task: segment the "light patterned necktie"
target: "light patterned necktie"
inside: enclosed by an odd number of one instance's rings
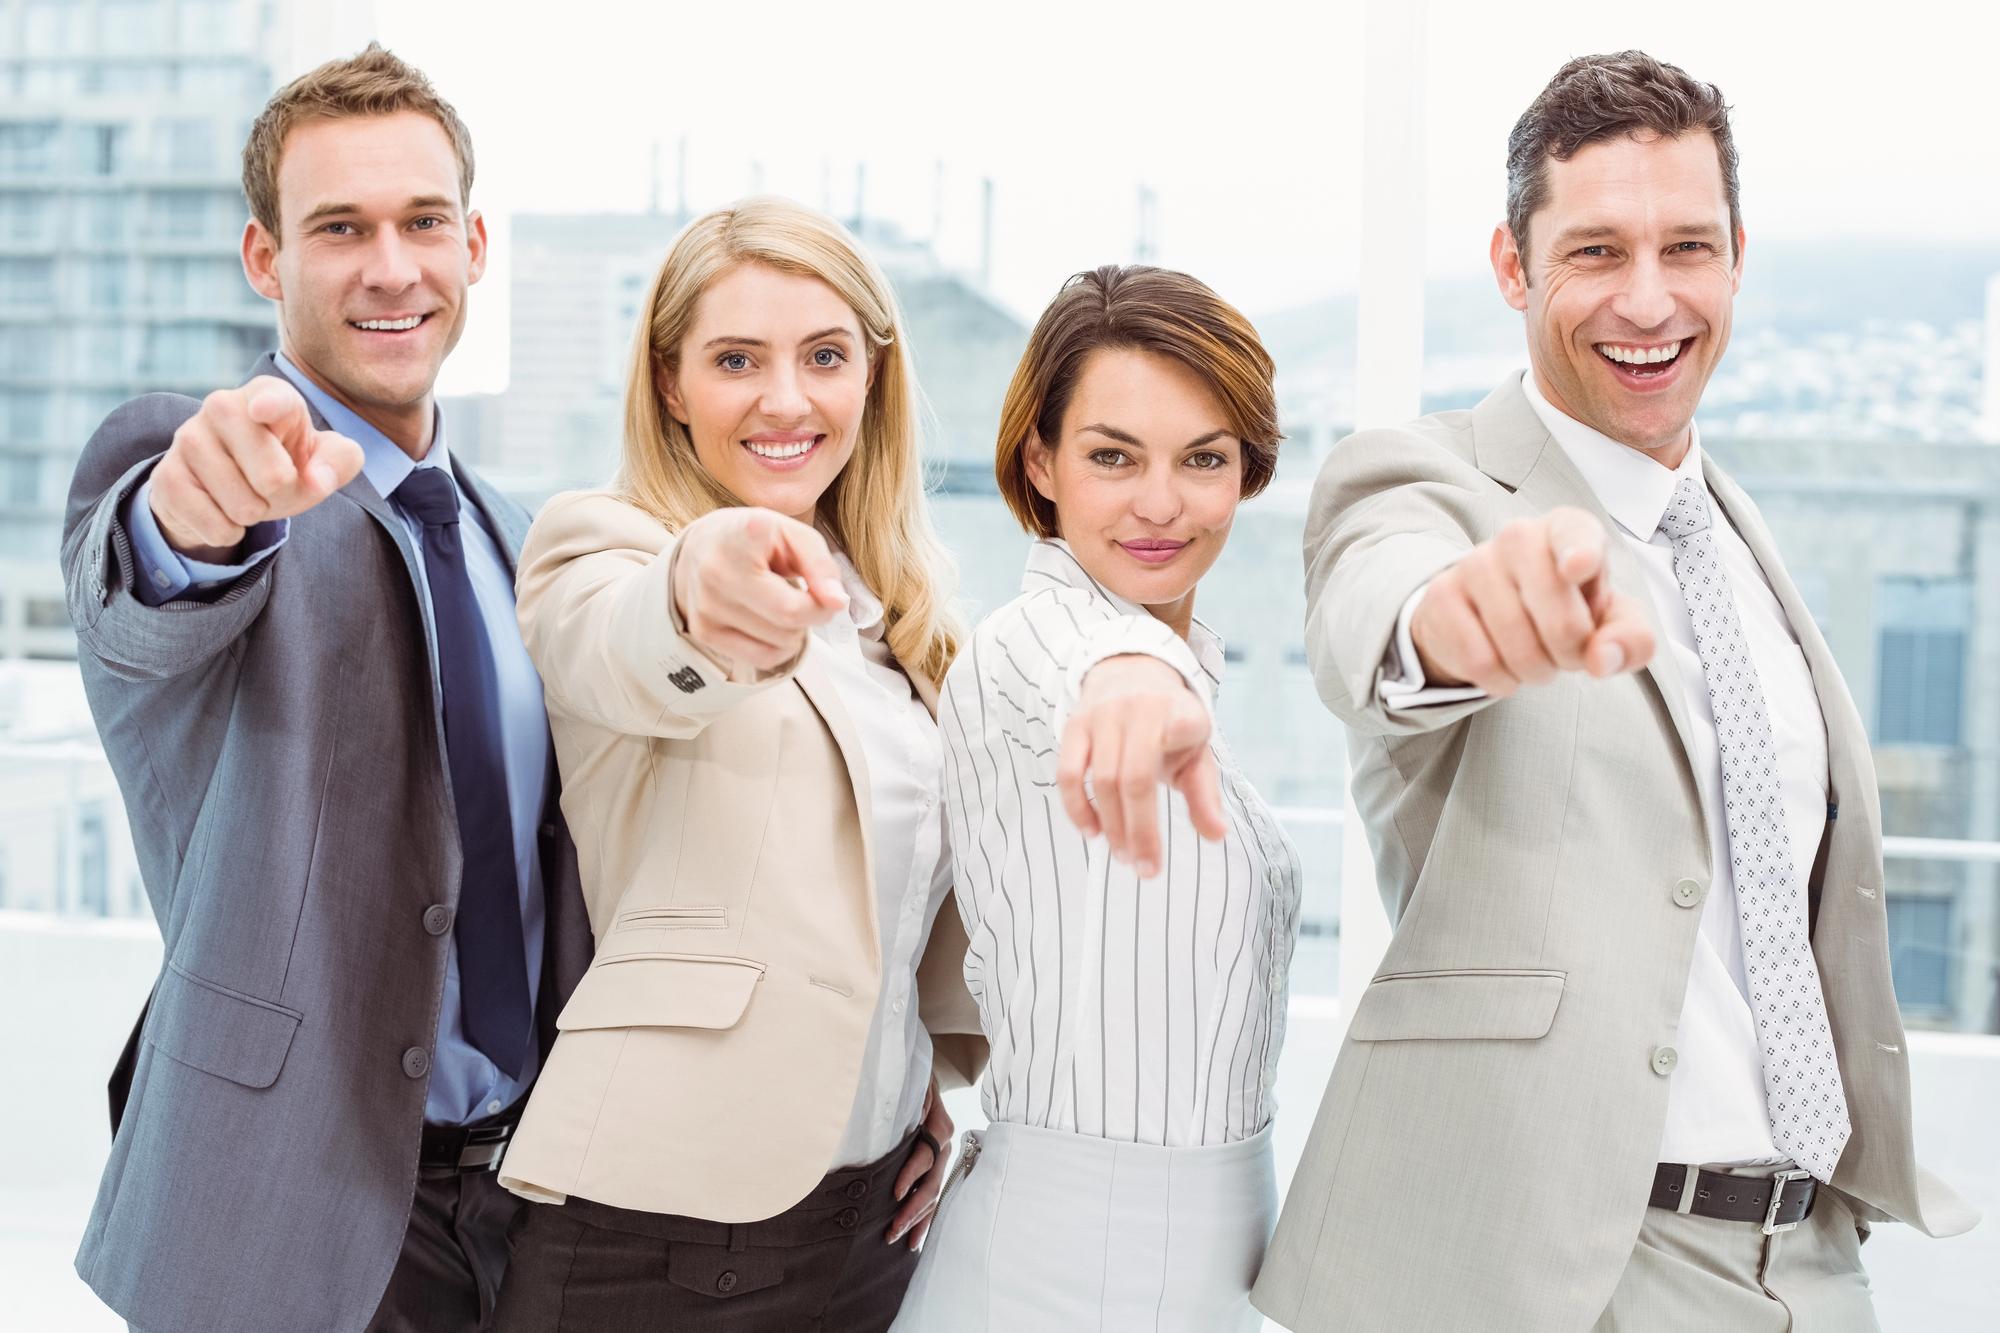
[[[1698,477],[1682,476],[1659,527],[1672,541],[1674,570],[1687,605],[1713,711],[1720,756],[1727,827],[1750,1000],[1762,1054],[1767,1110],[1776,1146],[1819,1180],[1829,1181],[1850,1133],[1850,1122],[1810,937],[1805,895],[1798,883],[1783,815],[1778,755],[1765,699],[1711,531],[1709,496]]]

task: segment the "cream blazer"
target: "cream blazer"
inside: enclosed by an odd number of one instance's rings
[[[1344,439],[1316,484],[1306,526],[1307,646],[1320,696],[1347,726],[1356,797],[1396,935],[1353,1016],[1252,1298],[1259,1309],[1298,1333],[1586,1333],[1629,1263],[1645,1214],[1666,1114],[1668,1085],[1653,1056],[1675,1039],[1701,916],[1674,892],[1682,878],[1709,885],[1711,852],[1700,782],[1687,757],[1687,683],[1664,645],[1646,670],[1600,681],[1575,673],[1513,695],[1390,713],[1375,695],[1379,668],[1405,599],[1509,521],[1570,504],[1612,521],[1512,377],[1478,406]],[[1969,1228],[1977,1214],[1913,1158],[1908,1050],[1891,981],[1878,798],[1867,734],[1838,669],[1752,500],[1705,456],[1702,473],[1760,564],[1799,638],[1826,722],[1833,807],[1810,884],[1817,960],[1853,1128],[1824,1205],[1946,1236]],[[1612,582],[1656,616],[1637,558],[1616,538],[1608,544]]]
[[[553,1204],[572,1194],[620,1207],[736,1223],[768,1218],[798,1203],[824,1175],[849,1118],[882,979],[870,846],[869,784],[861,740],[811,651],[768,678],[741,685],[676,631],[668,586],[675,533],[610,493],[582,492],[552,498],[532,526],[519,558],[518,615],[525,642],[541,674],[596,946],[595,959],[559,1018],[559,1032],[499,1174],[505,1188]],[[945,1088],[977,1078],[986,1056],[977,1007],[962,978],[967,939],[954,899],[944,902],[918,970],[919,1002]],[[920,697],[935,710],[935,684],[911,673]]]

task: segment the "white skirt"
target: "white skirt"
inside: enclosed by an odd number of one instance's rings
[[[1141,1333],[1237,1333],[1262,1327],[1248,1299],[1276,1219],[1277,1201],[1269,1126],[1250,1139],[1218,1146],[1173,1148],[1117,1142],[1067,1132],[1000,1123],[966,1137],[978,1154],[940,1206],[892,1333]]]

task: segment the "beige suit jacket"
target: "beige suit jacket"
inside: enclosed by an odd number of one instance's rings
[[[678,633],[668,608],[674,533],[612,495],[592,491],[553,498],[529,531],[519,563],[518,614],[525,640],[542,677],[597,951],[558,1023],[559,1033],[500,1172],[501,1184],[531,1198],[558,1203],[571,1193],[619,1207],[738,1223],[768,1218],[799,1202],[827,1172],[851,1111],[882,976],[870,846],[869,784],[861,741],[811,650],[770,678],[740,685]],[[962,978],[967,939],[954,901],[944,902],[918,972],[920,1004],[944,1087],[974,1080],[986,1056],[977,1007]],[[920,695],[934,708],[935,685],[912,674]]]
[[[1654,1052],[1674,1042],[1701,914],[1675,902],[1676,881],[1711,879],[1704,801],[1687,753],[1686,683],[1664,649],[1646,670],[1600,682],[1575,673],[1513,696],[1390,714],[1377,702],[1376,679],[1401,606],[1413,591],[1508,522],[1569,504],[1611,520],[1512,378],[1477,407],[1347,438],[1331,455],[1316,485],[1306,531],[1308,649],[1320,695],[1349,728],[1356,792],[1396,934],[1354,1015],[1252,1299],[1283,1326],[1317,1333],[1587,1331],[1610,1298],[1641,1228],[1664,1125],[1669,1080],[1653,1069]],[[1751,500],[1705,457],[1708,482],[1764,569],[1802,643],[1828,727],[1832,819],[1814,880],[1816,954],[1854,1127],[1834,1180],[1864,1218],[1902,1220],[1938,1236],[1969,1228],[1977,1216],[1913,1159],[1907,1049],[1890,979],[1877,790],[1865,731],[1838,670]],[[1610,542],[1614,585],[1652,610],[1642,571],[1624,543]]]

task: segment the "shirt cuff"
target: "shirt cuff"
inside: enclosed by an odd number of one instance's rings
[[[1053,732],[1061,737],[1068,719],[1078,703],[1087,673],[1099,663],[1114,656],[1141,655],[1154,657],[1175,670],[1201,702],[1213,728],[1215,720],[1211,683],[1186,642],[1165,624],[1149,615],[1122,615],[1092,627],[1083,641],[1081,653],[1069,664]]]
[[[247,529],[244,544],[246,559],[234,565],[219,565],[195,560],[174,550],[162,534],[150,507],[150,477],[128,497],[122,518],[139,572],[133,591],[143,604],[155,607],[194,592],[204,592],[238,578],[274,553],[289,537],[289,519],[260,522]]]
[[[1377,680],[1377,693],[1380,701],[1387,709],[1400,710],[1486,698],[1485,692],[1474,686],[1429,686],[1410,632],[1413,615],[1431,583],[1427,582],[1414,591],[1401,608],[1392,640],[1381,665]]]

